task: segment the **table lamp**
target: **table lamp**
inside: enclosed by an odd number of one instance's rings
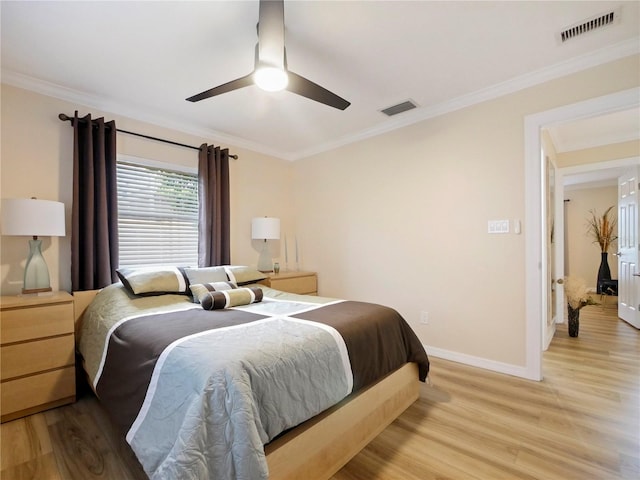
[[[22,294],[28,294],[51,291],[49,272],[41,250],[41,241],[37,236],[65,236],[65,225],[64,204],[60,202],[32,198],[30,199],[2,199],[2,207],[0,227],[2,235],[13,236],[29,236],[33,237],[29,242],[29,255],[26,262]]]
[[[273,266],[270,251],[268,247],[267,240],[280,238],[280,219],[271,217],[252,218],[252,239],[260,239],[264,241],[262,249],[258,261],[258,270],[262,272],[269,272],[273,271]]]

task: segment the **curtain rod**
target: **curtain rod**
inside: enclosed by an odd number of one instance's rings
[[[174,145],[196,150],[200,151],[200,147],[197,147],[160,138],[138,133],[120,129],[116,128],[117,132],[123,133],[144,138]],[[73,122],[73,118],[61,112],[58,116],[61,121],[66,121]],[[229,157],[237,161],[239,155],[233,154],[229,154]]]

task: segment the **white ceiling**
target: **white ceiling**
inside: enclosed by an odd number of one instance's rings
[[[258,10],[258,1],[204,2],[69,2],[1,1],[2,81],[88,106],[210,138],[213,143],[228,143],[293,160],[430,117],[640,51],[640,2],[576,1],[561,2],[303,1],[285,1],[286,44],[289,69],[353,102],[347,110],[340,111],[287,92],[266,93],[253,86],[196,103],[185,102],[186,97],[252,72]],[[562,29],[616,8],[619,21],[561,44],[557,36]],[[421,107],[389,119],[378,111],[410,98]]]
[[[609,144],[631,141],[640,139],[640,108],[631,109],[591,118],[576,120],[570,123],[548,127],[556,151],[560,153],[596,147]]]
[[[595,168],[591,170],[583,172],[570,174],[564,174],[562,178],[565,190],[592,188],[609,187],[618,185],[618,178],[625,173],[627,167],[621,166],[620,167],[604,168]]]

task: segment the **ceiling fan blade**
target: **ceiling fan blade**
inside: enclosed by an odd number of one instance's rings
[[[284,47],[285,43],[284,34],[285,29],[284,24],[284,0],[260,0],[259,9],[258,38],[258,59],[260,64],[284,69]]]
[[[253,72],[247,75],[218,86],[210,89],[188,98],[186,100],[191,102],[195,102],[245,87],[253,84]]]
[[[289,91],[340,110],[345,110],[351,103],[348,101],[313,82],[293,72],[288,71],[289,82],[286,88]]]

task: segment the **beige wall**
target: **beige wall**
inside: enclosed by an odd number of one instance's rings
[[[94,117],[104,114],[107,119],[115,119],[118,128],[143,133],[197,146],[205,142],[218,144],[215,138],[202,138],[174,131],[45,96],[2,84],[0,184],[2,198],[27,198],[32,196],[64,202],[66,209],[67,236],[60,238],[43,238],[43,254],[50,270],[52,288],[70,290],[70,218],[72,193],[72,130],[68,122],[60,122],[58,113],[72,114],[77,109],[81,115],[91,112]],[[281,217],[283,231],[294,229],[293,210],[291,204],[292,167],[290,162],[223,144],[239,156],[239,160],[231,162],[230,172],[231,188],[231,235],[233,263],[256,265],[260,246],[253,244],[250,235],[251,217],[267,215]],[[121,134],[117,138],[118,153],[153,159],[164,162],[197,166],[197,151]],[[20,291],[28,248],[27,237],[2,237],[0,248],[1,294],[12,294]],[[279,245],[276,241],[273,254],[279,256]]]
[[[614,206],[613,213],[617,219],[617,186],[610,187],[565,189],[564,200],[570,200],[565,206],[566,237],[568,258],[565,258],[565,272],[569,275],[581,277],[589,287],[595,290],[597,276],[601,258],[599,245],[593,242],[592,237],[587,236],[587,220],[591,217],[589,211],[593,210],[601,216],[610,206]],[[616,252],[617,241],[610,250],[608,257],[608,262],[613,279],[618,278],[618,269],[616,256],[611,255]]]
[[[486,221],[496,219],[524,220],[524,116],[637,86],[640,78],[636,56],[578,73],[326,153],[295,163],[294,189],[304,266],[318,271],[322,294],[385,303],[401,311],[425,344],[446,351],[512,365],[525,365],[525,235],[488,235]],[[429,325],[418,322],[420,310],[429,311]]]

